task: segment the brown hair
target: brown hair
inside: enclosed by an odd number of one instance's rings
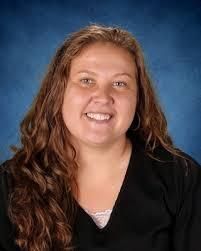
[[[128,32],[119,28],[95,25],[91,25],[72,34],[67,38],[58,50],[51,63],[42,83],[40,90],[30,109],[20,125],[22,146],[19,148],[13,147],[15,154],[11,161],[13,162],[12,174],[13,178],[13,190],[10,197],[9,212],[10,221],[16,226],[16,242],[22,250],[34,251],[61,250],[73,250],[72,243],[73,224],[75,216],[76,209],[72,193],[77,194],[76,174],[78,167],[75,160],[76,152],[69,139],[69,132],[64,123],[61,112],[64,92],[66,88],[71,61],[85,46],[95,42],[110,42],[129,51],[134,58],[137,69],[138,99],[135,118],[128,132],[134,132],[143,143],[147,154],[154,157],[152,153],[157,146],[162,145],[165,149],[174,154],[179,155],[179,153],[174,147],[171,139],[167,131],[167,122],[154,93],[150,78],[146,69],[141,49],[134,37]]]

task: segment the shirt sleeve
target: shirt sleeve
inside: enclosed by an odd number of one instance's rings
[[[179,170],[186,170],[182,172],[182,187],[181,202],[175,217],[174,229],[173,234],[173,241],[174,249],[172,250],[179,251],[196,251],[201,250],[201,168],[199,164],[189,156],[185,154],[189,160],[179,159],[177,163],[182,168]]]

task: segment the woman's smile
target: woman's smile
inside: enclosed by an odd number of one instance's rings
[[[86,113],[85,116],[90,123],[94,123],[98,125],[110,125],[111,123],[112,118],[114,117],[108,114],[96,113]]]

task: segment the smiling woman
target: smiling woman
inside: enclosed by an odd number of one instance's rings
[[[21,124],[21,148],[13,147],[15,152],[12,158],[3,163],[0,172],[0,250],[8,251],[25,250],[30,251],[99,250],[188,251],[199,250],[201,246],[200,232],[201,228],[201,170],[195,160],[174,146],[167,129],[167,121],[158,102],[144,63],[142,52],[139,45],[131,33],[120,28],[91,25],[71,34],[64,42],[54,57],[33,104]]]
[[[130,126],[133,120],[135,113],[137,94],[136,75],[135,77],[136,67],[133,58],[128,51],[109,42],[96,42],[83,49],[79,55],[72,60],[67,86],[64,97],[63,110],[63,115],[65,123],[70,132],[72,137],[78,145],[79,150],[83,144],[85,147],[92,146],[94,151],[96,146],[104,148],[111,147],[115,141],[119,141],[119,145],[124,145],[126,131]],[[86,151],[83,148],[83,153]]]

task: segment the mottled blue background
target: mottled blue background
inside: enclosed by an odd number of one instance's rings
[[[169,124],[169,131],[174,140],[175,144],[201,163],[201,53],[201,1],[154,1],[148,0],[132,1],[27,1],[1,1],[0,10],[0,32],[1,36],[0,43],[0,129],[0,162],[10,157],[9,145],[19,143],[19,124],[26,112],[39,88],[40,83],[50,59],[67,34],[90,23],[97,23],[109,25],[118,25],[132,32],[141,44],[157,92]]]

